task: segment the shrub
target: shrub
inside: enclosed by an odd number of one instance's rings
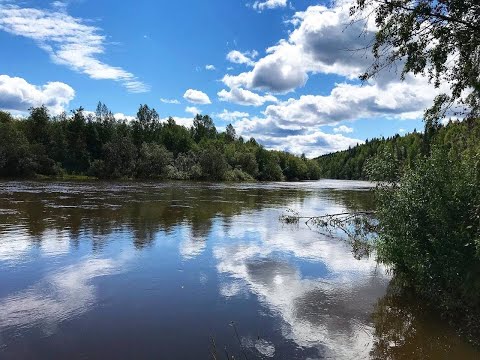
[[[480,292],[480,212],[480,146],[462,154],[449,155],[447,151],[437,147],[432,150],[432,154],[417,163],[414,169],[407,169],[398,182],[380,186],[377,191],[378,205],[378,217],[380,225],[378,244],[378,256],[381,261],[393,267],[394,272],[405,280],[421,294],[435,301],[447,309],[469,307],[479,308]]]

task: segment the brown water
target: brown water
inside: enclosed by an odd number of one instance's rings
[[[145,184],[8,182],[0,183],[0,359],[226,359],[228,354],[236,359],[462,359],[479,358],[479,354],[448,328],[443,322],[414,299],[407,299],[390,280],[388,273],[372,259],[356,260],[348,244],[336,236],[327,237],[306,226],[283,225],[277,218],[287,209],[294,209],[307,216],[371,208],[369,183],[338,181],[282,184],[221,185],[190,183]]]

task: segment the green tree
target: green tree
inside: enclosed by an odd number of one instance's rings
[[[210,116],[206,115],[201,115],[197,114],[193,122],[192,131],[193,139],[198,143],[204,139],[213,139],[217,136],[217,131],[214,125],[213,121]]]
[[[14,122],[0,112],[0,176],[4,177],[21,176],[28,176],[33,174],[35,170],[35,166],[30,151],[28,141],[24,134],[16,128]]]
[[[224,179],[225,172],[228,170],[228,164],[224,155],[221,151],[220,152],[215,146],[211,145],[201,151],[199,155],[199,164],[201,167],[203,176],[207,179],[212,180],[220,180]]]
[[[352,14],[374,14],[377,31],[373,47],[374,62],[361,78],[365,80],[373,77],[385,68],[401,62],[403,68],[401,74],[402,78],[409,73],[427,75],[437,88],[443,83],[449,84],[451,93],[438,95],[432,107],[426,113],[426,118],[435,120],[443,117],[456,102],[462,109],[453,112],[472,118],[480,117],[480,3],[476,0],[356,0],[356,5],[351,8]]]
[[[173,154],[167,150],[164,146],[156,144],[150,143],[143,143],[140,151],[140,155],[138,160],[137,173],[139,177],[144,178],[149,178],[153,179],[158,178],[165,178],[167,174],[167,167],[173,163]]]
[[[111,142],[104,145],[103,153],[104,152],[103,160],[95,161],[92,165],[91,172],[92,174],[101,178],[129,178],[134,176],[137,157],[137,151],[133,142],[129,136],[115,135]]]
[[[237,135],[235,130],[233,126],[230,124],[228,124],[226,128],[226,133],[225,131],[227,141],[234,141],[237,139]]]

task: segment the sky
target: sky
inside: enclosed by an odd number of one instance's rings
[[[325,1],[293,0],[187,0],[165,1],[143,0],[70,0],[58,1],[24,0],[0,0],[0,109],[19,115],[27,114],[29,107],[45,105],[53,115],[81,107],[92,112],[99,101],[105,103],[119,119],[133,119],[140,104],[146,104],[156,109],[163,120],[171,116],[180,124],[190,126],[196,113],[209,114],[220,131],[230,122],[244,138],[254,137],[267,148],[287,151],[312,157],[348,148],[371,138],[404,133],[423,128],[422,115],[440,89],[434,89],[424,77],[408,76],[400,82],[399,69],[386,71],[363,84],[357,78],[372,62],[372,53],[361,49],[372,40],[376,29],[372,18],[352,23],[349,14],[350,0]]]

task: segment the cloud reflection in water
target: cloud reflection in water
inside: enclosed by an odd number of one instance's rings
[[[96,288],[91,282],[96,278],[115,274],[125,270],[125,265],[129,257],[126,253],[116,259],[94,258],[86,258],[76,264],[68,266],[48,275],[32,287],[28,289],[0,300],[0,331],[13,327],[18,328],[31,327],[44,325],[44,330],[54,327],[61,322],[78,316],[89,310],[96,302]]]
[[[318,355],[322,357],[332,357],[336,359],[368,358],[373,342],[373,329],[370,318],[376,300],[384,294],[389,278],[383,267],[377,265],[373,259],[355,260],[346,244],[339,240],[328,239],[312,233],[309,229],[301,227],[290,233],[274,225],[267,223],[261,226],[261,218],[257,217],[256,222],[241,215],[237,221],[245,226],[230,227],[228,235],[236,241],[223,241],[217,244],[214,249],[218,272],[227,276],[220,290],[223,296],[235,296],[247,292],[255,294],[266,307],[283,321],[282,333],[285,338],[294,341],[299,347],[318,348]],[[326,268],[324,274],[307,276],[302,274],[303,264],[317,263],[319,269]],[[273,217],[265,215],[265,219]]]

